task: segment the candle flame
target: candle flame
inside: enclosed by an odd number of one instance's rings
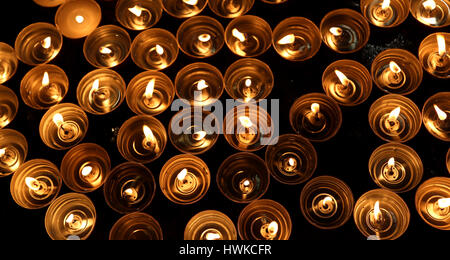
[[[341,83],[342,84],[346,86],[349,84],[349,80],[345,74],[338,70],[335,70],[335,73],[339,79]]]
[[[445,121],[447,118],[447,113],[446,113],[442,110],[436,105],[434,105],[434,107],[437,113],[439,118],[441,121]]]
[[[320,104],[316,103],[313,103],[311,106],[311,110],[314,114],[318,114],[320,111]]]
[[[45,49],[49,49],[51,47],[52,41],[51,37],[49,36],[50,37],[46,37],[41,43],[42,47]]]
[[[3,149],[0,149],[0,157],[3,157],[6,153],[6,149],[5,148],[1,148]]]
[[[140,7],[136,5],[137,6],[131,7],[133,8],[128,8],[129,11],[138,17],[140,17],[142,14],[143,9]]]
[[[201,140],[205,138],[207,134],[208,133],[204,131],[200,131],[195,133],[194,133],[196,141],[197,140]]]
[[[245,180],[243,183],[243,184],[245,187],[249,187],[251,183],[249,180]]]
[[[437,6],[435,1],[433,0],[427,0],[423,2],[423,7],[428,10],[430,11],[434,10]]]
[[[401,109],[402,108],[398,107],[392,111],[389,115],[389,120],[393,121],[397,120],[400,114],[401,110]]]
[[[162,55],[163,55],[165,51],[163,47],[158,44],[155,46],[155,47],[157,54],[161,56]]]
[[[183,2],[189,5],[193,5],[191,6],[197,5],[198,1],[199,0],[183,0]]]
[[[437,36],[437,40],[438,44],[439,54],[440,56],[444,56],[445,55],[447,51],[446,50],[446,44],[445,37],[443,35],[439,34]]]
[[[197,82],[197,89],[200,91],[209,87],[209,86],[206,82],[205,80],[201,80]]]
[[[204,34],[200,34],[198,37],[198,38],[200,42],[206,42],[210,41],[211,37],[211,35],[206,33]]]
[[[85,18],[83,16],[79,15],[75,17],[75,21],[80,24],[84,22],[85,20]]]
[[[278,232],[279,226],[277,222],[275,221],[274,221],[270,223],[268,227],[268,231],[270,235],[275,236]]]
[[[384,0],[382,4],[382,9],[385,10],[389,8],[390,6],[390,2],[392,1],[388,0]]]
[[[252,84],[252,80],[250,79],[246,79],[245,84],[246,87],[250,87]]]
[[[58,113],[53,116],[53,121],[55,124],[56,125],[59,127],[60,126],[64,123],[64,119],[62,115]]]
[[[155,79],[151,79],[147,85],[144,96],[148,99],[152,98],[153,96],[155,84],[156,79],[155,81]]]
[[[34,178],[30,177],[26,177],[25,179],[25,183],[29,189],[34,190],[32,191],[37,191],[41,188],[40,187],[39,181]]]
[[[184,181],[186,178],[188,171],[187,169],[183,169],[177,176],[177,179],[180,181]]]
[[[394,157],[393,157],[389,159],[388,164],[389,167],[394,167],[396,162]]]
[[[246,40],[246,39],[245,35],[238,30],[239,29],[234,28],[232,31],[232,35],[240,41],[243,42],[247,41]]]
[[[295,41],[295,36],[294,34],[290,34],[285,36],[277,42],[278,44],[282,45],[293,44]]]
[[[332,202],[334,200],[329,196],[328,196],[324,198],[322,202],[324,207],[325,206],[326,206],[327,201],[328,202]]]
[[[379,200],[378,202],[377,200],[374,206],[374,217],[375,221],[379,221],[381,218],[381,213]]]
[[[343,30],[339,27],[331,27],[329,31],[335,36],[341,36],[343,32]]]
[[[130,196],[135,196],[137,192],[136,191],[134,188],[129,188],[124,191],[125,195]]]
[[[293,158],[289,158],[288,162],[289,166],[292,166],[290,167],[295,166],[296,162],[297,161]]]
[[[220,234],[212,232],[208,232],[206,235],[206,240],[210,240],[208,241],[215,240],[219,240],[221,238]]]
[[[69,224],[72,223],[74,219],[74,216],[75,215],[71,214],[67,217],[66,222],[67,223]]]
[[[250,118],[246,116],[242,116],[238,118],[240,119],[239,120],[242,125],[246,128],[250,128],[254,125],[253,124]]]
[[[394,61],[391,61],[389,65],[390,69],[392,72],[397,74],[401,72],[402,70],[398,64]]]
[[[42,85],[44,86],[48,86],[50,82],[49,76],[48,72],[45,72],[42,79]]]
[[[438,206],[442,209],[446,209],[444,208],[450,207],[450,198],[443,198],[438,200]]]
[[[90,166],[85,166],[82,170],[81,174],[85,177],[91,174],[93,170],[94,169]]]
[[[154,142],[155,140],[154,134],[153,133],[151,129],[146,125],[143,126],[143,130],[145,137],[145,139],[149,142]]]
[[[97,79],[93,82],[92,86],[92,90],[93,92],[98,91],[100,83],[100,81],[101,80]]]
[[[99,50],[101,54],[111,54],[112,52],[112,50],[110,48],[106,47],[100,47],[100,48]]]

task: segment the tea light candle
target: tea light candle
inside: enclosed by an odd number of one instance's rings
[[[450,78],[450,33],[436,33],[430,35],[423,40],[419,48],[419,59],[422,65],[427,72],[436,77],[446,79]]]
[[[111,172],[104,185],[104,194],[105,200],[110,207],[117,212],[124,214],[136,211],[141,211],[148,207],[152,201],[154,197],[156,189],[156,183],[153,175],[148,168],[141,164],[133,162],[126,162],[115,167]]]
[[[321,46],[321,35],[318,27],[311,21],[302,17],[291,17],[284,20],[277,25],[273,32],[273,40],[272,44],[279,55],[287,60],[296,61],[302,61],[310,59],[317,54]]]
[[[221,0],[209,0],[208,3],[209,9],[215,14],[221,17],[226,18],[235,18],[241,16],[245,14],[252,8],[254,4],[254,0],[229,1],[225,2]]]
[[[8,176],[15,172],[25,161],[27,155],[28,149],[28,144],[26,138],[20,132],[10,129],[0,129],[0,177]]]
[[[162,0],[163,7],[166,12],[170,15],[177,18],[186,18],[194,16],[202,12],[203,10],[206,6],[208,1],[206,0]]]
[[[388,93],[407,95],[415,91],[422,82],[423,74],[423,70],[419,61],[413,54],[405,50],[399,49],[388,49],[388,50],[381,52],[375,59],[372,64],[371,73],[375,83],[380,89]]]
[[[78,102],[82,109],[89,113],[97,115],[103,115],[111,112],[118,108],[122,103],[125,100],[126,84],[121,75],[114,71],[109,69],[99,69],[91,72],[84,76],[77,87],[77,96]]]
[[[86,38],[83,49],[86,60],[95,67],[100,68],[112,68],[122,63],[129,56],[131,45],[131,40],[128,32],[120,27],[113,25],[106,25],[96,29]]]
[[[114,225],[110,231],[109,240],[121,240],[119,241],[128,240],[163,240],[163,233],[160,225],[158,221],[153,217],[145,213],[139,212],[133,212],[135,213],[130,213],[120,218]]]
[[[173,64],[177,58],[179,51],[177,40],[173,34],[166,30],[155,28],[149,29],[139,34],[133,41],[131,49],[131,56],[135,64],[141,68],[147,70],[161,70],[166,68]]]
[[[128,29],[133,30],[144,30],[149,28],[153,26],[158,23],[162,16],[163,10],[161,1],[150,1],[128,0],[119,0],[116,5],[115,13],[117,21],[123,26]]]
[[[435,228],[443,230],[450,230],[450,178],[442,177],[434,177],[421,184],[417,190],[415,198],[415,202],[416,208],[421,218],[429,225]]]
[[[266,163],[273,177],[280,182],[285,184],[294,185],[300,184],[308,180],[312,176],[316,169],[318,160],[316,151],[313,145],[306,139],[298,135],[290,134],[279,136],[278,143],[276,146],[268,146],[266,152],[265,157]]]
[[[73,104],[67,103],[59,104],[52,107],[46,112],[40,122],[39,131],[42,141],[49,147],[56,150],[64,150],[69,149],[82,141],[87,132],[89,123],[87,116],[81,108]]]
[[[212,210],[207,210],[199,213],[192,217],[186,226],[184,234],[184,240],[197,240],[195,241],[204,240],[223,240],[227,241],[233,240],[237,240],[237,231],[235,226],[233,222],[229,217],[222,213],[218,211]]]
[[[62,5],[58,9],[55,16],[55,23],[58,28],[65,37],[72,39],[77,39],[82,38],[90,34],[97,28],[100,23],[102,14],[101,13],[101,9],[99,5],[96,1],[90,0],[79,0],[75,1],[67,1]]]
[[[220,22],[208,16],[196,16],[185,21],[178,29],[177,34],[177,38],[180,49],[189,56],[197,58],[205,58],[213,56],[221,50],[224,44],[224,29]]]
[[[342,113],[338,104],[332,99],[324,94],[316,93],[311,93],[303,96],[296,100],[292,106],[289,115],[292,128],[299,134],[311,141],[318,142],[323,142],[330,139],[336,135],[340,128],[342,123]]]
[[[447,0],[411,0],[410,12],[418,21],[428,26],[433,27],[444,27],[450,24],[450,2]]]
[[[128,85],[126,92],[126,100],[129,107],[135,114],[145,114],[154,116],[160,114],[170,107],[175,96],[175,88],[170,78],[162,72],[152,71],[147,71],[137,75],[137,76],[132,79]]]
[[[363,48],[368,42],[370,34],[370,26],[366,19],[359,13],[350,9],[338,9],[327,14],[322,20],[320,25],[320,29],[324,43],[333,50],[339,53],[353,53]]]
[[[233,201],[239,203],[248,203],[258,199],[263,196],[266,192],[270,183],[270,174],[263,160],[255,154],[249,153],[237,153],[227,158],[220,166],[216,176],[216,179],[219,189],[224,196]]]
[[[64,0],[33,0],[35,3],[41,6],[46,7],[55,7],[60,5],[64,3],[66,1]]]
[[[17,70],[18,64],[18,60],[16,56],[15,50],[9,45],[5,43],[0,42],[0,84],[2,84],[7,81],[11,78],[13,77]]]
[[[428,132],[437,138],[446,141],[450,141],[450,117],[449,119],[450,111],[450,102],[449,100],[450,96],[450,92],[441,92],[434,95],[427,100],[424,106],[422,111],[423,117],[423,122]]]
[[[45,228],[50,238],[54,240],[66,240],[71,236],[77,236],[81,240],[86,240],[92,232],[96,223],[96,210],[94,205],[90,199],[86,195],[75,193],[67,193],[57,198],[49,207],[45,216]]]
[[[66,95],[69,89],[69,80],[65,72],[59,66],[46,64],[44,65],[40,65],[30,70],[24,77],[21,82],[20,89],[21,97],[25,104],[32,108],[40,110],[47,109],[61,102]]]
[[[242,101],[246,103],[251,102],[258,102],[268,97],[272,91],[274,84],[274,76],[270,67],[265,63],[259,60],[251,58],[245,58],[237,61],[228,67],[224,77],[225,85],[225,89],[227,92],[233,99]]]
[[[360,4],[362,13],[367,19],[371,23],[376,26],[383,27],[394,27],[399,25],[405,21],[409,14],[410,0],[361,0]]]
[[[374,151],[371,156],[369,162],[369,169],[371,177],[376,184],[382,188],[388,189],[394,192],[400,193],[409,191],[415,188],[419,184],[422,179],[424,168],[421,160],[418,154],[411,147],[398,143],[389,143],[381,146]]]
[[[355,204],[354,214],[354,219],[357,226],[360,231],[365,237],[374,236],[381,240],[395,240],[404,234],[408,227],[410,219],[410,212],[407,205],[400,196],[390,191],[383,189],[379,189],[375,190],[372,190],[362,195]]]
[[[220,130],[218,121],[214,114],[204,111],[200,114],[193,113],[189,110],[183,110],[177,113],[171,120],[168,131],[171,143],[179,150],[184,153],[197,154],[203,154],[214,146],[219,137]],[[208,127],[203,127],[203,122],[208,122]]]
[[[172,202],[183,205],[193,204],[201,200],[206,194],[210,185],[210,172],[206,163],[196,156],[186,154],[184,155],[180,155],[173,157],[165,164],[161,170],[159,181],[161,189],[165,196]]]
[[[59,174],[59,170],[54,164],[49,161],[40,159],[36,159],[25,162],[21,165],[13,175],[11,182],[10,189],[12,197],[17,204],[22,207],[28,209],[39,209],[47,206],[57,197],[62,185],[62,180]]]
[[[238,229],[239,235],[242,240],[288,240],[292,230],[292,222],[289,213],[281,204],[272,200],[258,200],[253,202],[244,208],[241,213],[238,220]]]
[[[327,67],[323,74],[322,83],[325,93],[341,105],[348,106],[354,106],[364,103],[369,97],[372,90],[372,79],[370,74],[366,67],[356,61],[350,60],[340,60],[335,62],[334,62]]]
[[[55,58],[59,53],[62,47],[62,36],[59,30],[53,25],[46,23],[34,23],[23,29],[18,35],[15,42],[15,49],[17,57],[20,61],[33,66],[49,62]]]
[[[224,90],[224,80],[221,71],[215,67],[207,63],[197,62],[199,63],[193,63],[186,66],[179,71],[175,79],[175,87],[177,96],[185,101],[189,102],[190,105],[197,106],[207,106],[216,102],[222,94]]]
[[[117,142],[118,149],[122,156],[127,160],[142,163],[149,163],[157,159],[162,155],[167,143],[167,134],[164,125],[154,117],[146,115],[139,115],[131,118],[124,122],[119,131]]]
[[[4,128],[12,122],[17,114],[19,105],[19,101],[15,93],[10,89],[4,86],[0,85],[0,129]]]
[[[261,149],[268,144],[268,140],[272,138],[275,132],[272,120],[269,114],[263,109],[252,104],[244,104],[236,107],[228,112],[225,117],[223,124],[223,129],[227,142],[234,148],[241,151],[256,151]]]
[[[272,31],[270,25],[266,21],[259,17],[250,15],[244,15],[246,16],[241,16],[234,19],[229,23],[225,31],[225,41],[230,50],[237,55],[244,57],[253,57],[258,56],[266,52],[270,48],[272,41]]]
[[[302,213],[308,222],[320,229],[335,229],[344,225],[349,220],[352,215],[354,200],[352,192],[348,186],[342,181],[334,177],[328,176],[321,176],[315,178],[308,182],[302,190],[300,198],[300,205]]]
[[[409,99],[403,96],[395,94],[389,94],[382,97],[373,103],[369,111],[369,122],[372,129],[377,136],[386,141],[391,142],[393,141],[398,142],[406,142],[416,136],[420,129],[422,121],[422,115],[416,104]]]

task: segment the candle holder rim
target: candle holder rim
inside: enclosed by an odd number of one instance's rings
[[[123,224],[122,222],[129,219],[130,218],[138,218],[140,217],[145,218],[154,223],[158,230],[154,230],[159,232],[157,234],[161,236],[161,240],[163,240],[163,232],[161,227],[158,221],[151,215],[147,213],[139,211],[135,212],[132,212],[124,215],[117,220],[114,224],[110,230],[109,235],[109,240],[113,240],[114,239],[112,230],[113,231],[114,231]]]
[[[200,9],[196,15],[191,15],[185,16],[187,15],[177,16],[173,13],[167,10],[166,5],[165,7],[164,1],[168,1],[166,0],[158,0],[161,1],[164,11],[172,17],[179,19],[184,19],[188,18],[193,17],[203,12],[207,5],[208,1],[209,0],[205,0],[205,2],[202,8],[200,8]]]

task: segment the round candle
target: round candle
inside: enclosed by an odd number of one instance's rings
[[[1,129],[0,132],[0,177],[8,176],[15,172],[25,161],[27,155],[28,149],[28,144],[26,138],[21,133],[11,129]]]
[[[11,46],[5,43],[0,42],[0,84],[1,84],[9,80],[9,79],[13,77],[17,70],[18,64],[18,60],[16,56],[15,51]]]
[[[109,240],[121,240],[119,241],[128,240],[163,240],[163,232],[159,223],[155,218],[145,213],[139,212],[133,212],[135,213],[130,213],[120,218],[114,225],[111,229],[109,236]]]
[[[97,28],[100,23],[101,19],[101,9],[99,5],[96,1],[90,0],[79,0],[75,1],[67,1],[62,5],[58,9],[55,16],[55,23],[58,28],[65,37],[73,39],[83,38],[93,32]]]

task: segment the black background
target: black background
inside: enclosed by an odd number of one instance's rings
[[[258,58],[269,64],[275,76],[275,87],[269,98],[281,100],[281,134],[292,133],[288,118],[289,110],[295,99],[306,93],[323,92],[321,81],[322,73],[329,64],[338,59],[353,59],[360,62],[370,69],[371,62],[378,53],[387,48],[404,48],[417,55],[420,42],[429,34],[440,31],[448,31],[448,27],[443,29],[433,29],[420,24],[410,15],[405,23],[393,29],[382,29],[371,26],[371,37],[367,46],[356,54],[343,55],[333,52],[323,44],[320,51],[313,59],[298,63],[283,60],[272,48],[266,53]],[[341,179],[351,187],[356,201],[362,194],[377,187],[369,176],[367,164],[371,153],[384,142],[375,136],[369,126],[367,116],[370,105],[384,94],[375,85],[372,94],[368,101],[357,107],[343,107],[343,125],[337,136],[328,142],[315,144],[319,159],[318,167],[313,177],[324,175],[330,175]],[[194,205],[182,206],[170,202],[158,189],[151,205],[144,211],[155,217],[160,223],[166,240],[182,240],[185,226],[191,217],[202,210],[215,209],[227,214],[236,224],[240,212],[245,206],[228,201],[219,191],[215,182],[216,171],[224,159],[237,152],[221,136],[213,149],[200,156],[208,165],[212,174],[212,184],[205,198]],[[352,219],[336,230],[326,231],[315,228],[304,219],[299,209],[299,196],[304,185],[290,186],[281,184],[272,179],[269,189],[263,198],[276,200],[286,207],[293,221],[292,240],[361,240],[365,239],[359,232]],[[18,207],[11,198],[9,186],[11,177],[0,178],[0,233],[3,239],[49,240],[44,225],[45,209],[29,210]],[[271,5],[257,0],[249,13],[264,18],[273,28],[284,19],[293,16],[304,16],[319,25],[322,18],[329,11],[340,8],[349,8],[360,11],[358,0],[321,0],[310,1],[290,0],[285,4]],[[59,166],[65,152],[51,150],[41,142],[38,131],[39,123],[45,111],[36,111],[26,106],[20,99],[19,89],[21,79],[32,67],[21,63],[15,76],[4,84],[15,91],[21,103],[16,119],[7,127],[20,131],[27,137],[29,144],[28,160],[40,158],[47,159]],[[0,40],[13,46],[17,34],[26,26],[35,22],[45,22],[54,23],[54,16],[57,9],[40,7],[30,0],[22,1],[2,1],[0,20]],[[117,132],[123,122],[133,115],[125,101],[118,110],[104,116],[89,115],[90,124],[89,131],[83,142],[94,142],[106,148],[110,155],[113,167],[125,161],[117,151],[115,140]],[[51,62],[64,69],[70,80],[69,93],[63,101],[77,104],[76,88],[82,76],[95,69],[84,58],[82,50],[84,39],[74,40],[64,38],[62,52]],[[416,150],[423,160],[425,169],[423,181],[436,176],[450,177],[444,164],[448,144],[433,138],[423,126],[418,135],[407,144]],[[400,195],[408,203],[411,213],[410,226],[400,240],[448,238],[448,232],[437,230],[427,225],[417,214],[414,204],[415,190]],[[87,195],[92,199],[96,207],[98,219],[90,240],[107,240],[111,226],[122,216],[106,206],[103,196],[104,192],[100,189]],[[448,81],[436,79],[425,73],[423,83],[417,91],[408,96],[421,108],[428,97],[438,92],[448,91]],[[225,47],[215,56],[202,61],[215,65],[224,73],[229,65],[239,58]],[[159,160],[147,165],[157,180],[161,168],[168,159],[180,153],[169,143],[163,155]],[[119,25],[114,16],[115,1],[98,1],[102,7],[103,16],[101,25],[112,24]],[[174,65],[162,71],[173,80],[177,72],[186,65],[199,61],[188,57],[181,52]],[[130,59],[114,69],[128,82],[141,71]],[[175,34],[178,27],[184,20],[174,18],[166,13],[155,27],[167,29]],[[157,117],[166,127],[175,112],[167,111]],[[230,20],[219,18],[207,8],[201,13],[218,19],[225,28]],[[65,185],[59,194],[71,192]],[[265,149],[255,153],[264,158]],[[129,32],[132,39],[139,33],[134,31]],[[224,92],[223,99],[230,98]]]

